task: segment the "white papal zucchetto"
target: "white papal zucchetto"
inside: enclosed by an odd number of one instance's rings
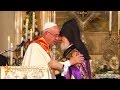
[[[45,23],[45,25],[43,27],[43,31],[54,26],[56,26],[58,25],[53,22],[49,22]]]

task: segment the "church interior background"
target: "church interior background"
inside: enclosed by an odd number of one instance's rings
[[[1,76],[1,78],[10,78],[10,76],[8,77],[5,76],[7,71],[7,73],[13,70],[13,72],[17,71],[17,69],[20,69],[21,64],[25,51],[27,48],[27,43],[28,43],[34,38],[41,35],[41,31],[43,26],[45,22],[47,22],[51,21],[57,23],[60,28],[61,28],[64,23],[68,20],[72,18],[76,15],[76,16],[80,22],[79,25],[81,29],[81,37],[80,37],[86,46],[88,50],[91,57],[90,64],[91,65],[92,77],[93,79],[98,78],[120,78],[120,50],[120,22],[120,12],[118,11],[0,11],[0,20],[1,18],[0,25],[1,29],[0,30],[1,35],[0,42],[1,40],[0,49],[0,54],[5,56],[8,58],[10,66],[1,66],[0,72]],[[53,54],[56,59],[61,57],[62,54],[60,50],[59,44],[55,44],[57,45],[53,46],[52,51]],[[20,48],[16,48],[18,47],[22,41],[27,42],[25,45]]]

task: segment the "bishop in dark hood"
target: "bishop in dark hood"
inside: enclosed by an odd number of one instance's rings
[[[71,43],[75,45],[75,46],[79,51],[80,52],[84,55],[85,60],[89,60],[90,58],[88,51],[86,47],[80,38],[80,30],[76,21],[77,20],[73,18],[73,19],[70,20],[64,23],[62,29],[61,27],[60,35],[62,35],[66,37],[69,41]]]
[[[91,78],[90,61],[89,63],[90,57],[88,51],[86,47],[82,41],[80,37],[80,29],[77,22],[75,18],[72,19],[64,23],[61,29],[60,34],[61,36],[65,36],[71,44],[73,44],[80,53],[83,54],[84,57],[86,61],[86,66],[88,73],[89,77]]]

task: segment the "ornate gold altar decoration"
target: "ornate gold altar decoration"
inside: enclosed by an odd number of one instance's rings
[[[109,62],[110,67],[114,70],[118,70],[120,64],[119,60],[117,56],[115,56],[111,58]],[[119,72],[118,71],[118,73],[119,73]]]
[[[110,71],[114,72],[112,73],[117,73],[118,75],[119,71],[119,60],[118,47],[118,39],[117,41],[116,37],[114,37],[108,36],[110,37],[106,37],[104,41],[102,42],[103,56],[104,60],[106,60],[110,69],[112,69]]]
[[[119,76],[119,70],[120,66],[119,61],[118,46],[118,39],[117,41],[116,37],[113,37],[107,36],[103,42],[101,43],[102,55],[100,59],[99,60],[97,59],[92,62],[92,68],[94,68],[93,74],[94,72],[97,76],[94,77],[101,78],[99,77],[103,78],[103,77],[105,78],[107,76],[113,78],[111,77],[115,77],[115,78]],[[98,75],[101,74],[103,75]]]
[[[1,71],[1,76],[0,74],[2,80],[3,79],[44,79],[48,77],[46,77],[48,74],[48,69],[49,71],[48,67],[45,66],[41,67],[27,66],[4,66],[6,67],[2,66],[0,67]]]

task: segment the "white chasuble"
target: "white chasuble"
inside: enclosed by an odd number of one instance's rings
[[[22,66],[31,66],[40,67],[44,66],[48,68],[48,74],[45,75],[48,75],[44,77],[47,77],[43,79],[55,79],[55,76],[51,71],[48,65],[48,62],[52,59],[50,57],[44,49],[37,43],[31,43],[26,51],[26,52],[23,59]]]

